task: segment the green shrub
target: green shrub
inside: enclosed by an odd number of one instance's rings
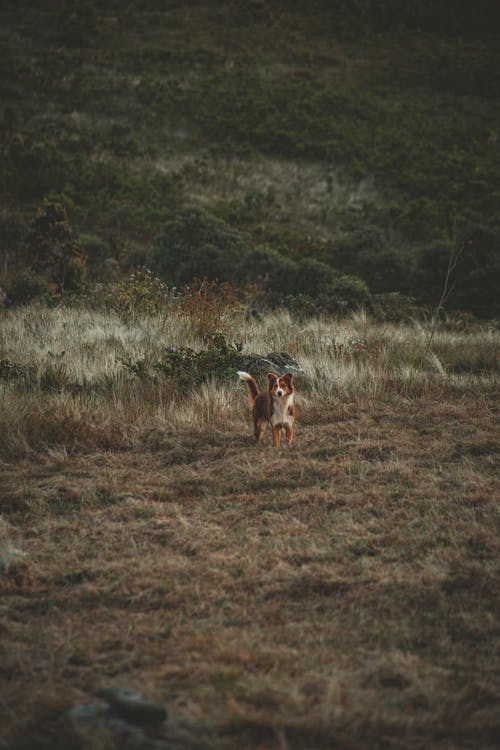
[[[275,249],[265,245],[260,245],[249,250],[245,256],[240,259],[241,273],[246,279],[251,279],[262,288],[271,303],[276,303],[280,301],[284,293],[295,291],[298,267],[296,262]]]
[[[27,245],[35,267],[45,272],[50,280],[54,282],[57,293],[73,292],[81,290],[85,274],[85,263],[83,253],[77,242],[76,236],[69,223],[66,209],[62,202],[55,200],[44,199],[31,223],[27,239]]]
[[[340,274],[328,265],[313,258],[305,258],[299,262],[293,263],[294,267],[289,272],[287,285],[281,284],[279,278],[274,279],[276,286],[271,290],[274,298],[279,299],[293,310],[302,314],[315,314],[323,312],[334,314],[343,314],[361,308],[371,311],[373,306],[371,295],[366,283],[361,279],[351,275]]]
[[[87,260],[87,264],[88,276],[91,281],[97,281],[104,284],[109,284],[118,280],[120,276],[120,265],[117,259],[113,255],[111,247],[109,242],[101,237],[94,235],[82,234],[79,238],[79,243],[84,253]],[[142,263],[130,263],[129,268],[135,268],[144,264],[144,260],[145,252],[141,257]],[[130,260],[129,256],[127,256],[127,266]]]
[[[24,240],[26,232],[26,224],[23,216],[20,213],[3,210],[0,213],[0,250],[5,258],[5,262],[12,261],[13,258],[19,259],[24,250]]]
[[[400,250],[390,246],[383,231],[372,225],[367,225],[348,234],[329,245],[326,256],[330,263],[335,267],[347,273],[353,274],[363,279],[369,286],[372,293],[396,292],[406,293],[409,289],[411,270],[411,264],[406,254]]]
[[[341,313],[362,307],[368,310],[372,310],[372,302],[370,292],[365,282],[361,279],[349,274],[341,274],[328,264],[313,257],[301,257],[294,259],[286,256],[274,249],[266,246],[260,246],[250,251],[245,260],[245,266],[254,273],[255,280],[263,289],[272,305],[284,304],[300,314],[315,314],[319,312]]]
[[[493,228],[478,227],[470,233],[465,240],[457,240],[455,248],[450,240],[432,243],[421,248],[412,280],[414,295],[426,303],[435,306],[439,301],[443,290],[452,251],[457,253],[457,262],[452,271],[448,286],[449,293],[446,300],[446,307],[450,310],[462,310],[484,318],[500,316],[500,296],[497,292],[500,288],[500,228]]]
[[[324,295],[329,304],[326,308],[329,312],[349,312],[361,308],[365,309],[367,312],[371,312],[373,305],[373,300],[367,285],[363,280],[355,276],[344,274],[334,274],[328,293]]]
[[[34,372],[34,366],[30,365],[17,363],[7,358],[0,358],[0,381],[11,381],[23,378],[27,378],[32,376]]]
[[[361,307],[371,309],[371,297],[365,282],[356,277],[337,273],[331,266],[313,257],[301,257],[295,260],[266,245],[253,246],[248,236],[200,209],[190,209],[177,213],[173,220],[168,222],[153,259],[156,269],[162,278],[172,283],[189,283],[193,277],[201,278],[200,273],[209,280],[217,279],[235,284],[254,283],[260,287],[273,305],[290,303],[296,308],[340,313]]]
[[[141,269],[133,273],[124,281],[116,283],[104,292],[104,303],[107,308],[115,311],[126,318],[132,317],[136,315],[153,314],[166,310],[171,304],[173,297],[173,293],[162,280],[157,277],[148,269]]]
[[[377,320],[399,323],[403,323],[424,317],[430,313],[430,310],[426,307],[417,303],[416,298],[404,295],[398,292],[388,292],[374,295],[374,315]]]
[[[45,297],[50,294],[50,288],[45,279],[31,270],[27,269],[14,276],[6,288],[6,293],[9,304],[18,305],[26,304],[38,298]]]
[[[102,263],[111,253],[111,249],[109,243],[100,236],[85,234],[81,234],[79,238],[79,243],[89,261],[96,264]]]
[[[453,296],[453,308],[467,311],[479,317],[486,318],[500,318],[500,227],[489,227],[479,226],[472,231],[465,241],[464,246],[457,269],[457,279]]]
[[[166,349],[161,359],[151,364],[153,369],[174,382],[176,387],[182,392],[187,391],[194,386],[212,379],[222,382],[234,381],[236,371],[242,368],[244,361],[241,344],[228,342],[222,332],[216,331],[205,337],[207,344],[206,348],[198,351],[185,347]],[[143,377],[150,376],[150,369],[145,359],[134,361],[130,360],[121,360],[127,370],[137,377]]]
[[[187,388],[199,383],[212,379],[220,381],[234,381],[235,373],[241,365],[242,357],[242,345],[228,342],[222,332],[215,332],[207,338],[208,342],[207,348],[197,352],[189,348],[166,350],[162,359],[154,367],[166,375],[174,378],[181,388]]]
[[[177,212],[164,226],[163,233],[152,256],[153,270],[170,285],[184,285],[189,283],[194,277],[241,283],[241,257],[246,254],[249,240],[245,234],[231,227],[220,219],[199,208],[188,208]]]

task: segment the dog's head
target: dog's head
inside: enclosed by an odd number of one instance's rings
[[[269,391],[273,398],[282,398],[288,396],[293,393],[294,389],[293,380],[293,375],[290,373],[280,376],[274,373],[268,373]]]

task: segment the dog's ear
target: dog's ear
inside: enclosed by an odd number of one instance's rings
[[[292,388],[293,384],[293,374],[291,373],[286,373],[282,378],[287,384],[289,388]]]
[[[271,387],[278,378],[279,377],[277,374],[270,372],[267,375],[269,383],[269,387]]]

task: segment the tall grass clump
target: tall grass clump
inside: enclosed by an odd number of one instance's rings
[[[232,305],[224,307],[225,330],[231,330],[232,341],[219,332],[207,338],[205,323],[199,328],[200,299],[195,297],[191,307],[185,304],[158,311],[139,312],[125,318],[116,311],[29,306],[3,313],[0,329],[2,435],[0,441],[2,454],[11,456],[60,444],[72,450],[139,445],[151,434],[186,429],[234,429],[243,417],[240,389],[235,375],[240,355],[288,352],[299,362],[303,374],[297,374],[298,398],[303,398],[305,408],[326,402],[360,401],[365,399],[388,400],[397,396],[406,397],[442,389],[446,382],[470,387],[475,377],[483,383],[496,383],[500,345],[500,333],[484,326],[470,331],[449,331],[444,327],[433,334],[432,351],[425,351],[430,331],[423,325],[401,325],[373,322],[364,314],[345,319],[319,317],[302,321],[294,319],[287,311],[264,312],[260,317],[246,317]]]

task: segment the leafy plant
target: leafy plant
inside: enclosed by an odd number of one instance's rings
[[[154,368],[166,376],[174,379],[177,386],[181,391],[185,391],[194,386],[206,381],[213,379],[221,382],[234,380],[235,373],[242,365],[242,344],[229,342],[221,331],[215,331],[206,337],[207,348],[198,351],[185,347],[166,349],[161,360],[154,364]]]
[[[188,316],[195,334],[210,338],[211,334],[214,330],[221,331],[225,328],[231,316],[238,311],[246,308],[250,300],[255,296],[256,292],[254,288],[240,288],[227,281],[220,282],[216,279],[194,278],[192,282],[181,289],[175,301],[176,308],[180,310]]]
[[[374,315],[377,320],[399,323],[408,322],[422,318],[429,314],[429,308],[417,303],[416,298],[404,295],[398,292],[388,292],[374,295]]]
[[[0,381],[11,381],[32,376],[35,368],[31,365],[18,363],[6,358],[0,358]]]
[[[349,275],[336,273],[332,268],[322,262],[311,259],[307,259],[297,264],[289,287],[293,293],[283,296],[283,302],[297,313],[316,314],[323,312],[342,315],[360,308],[371,311],[373,307],[373,301],[368,287],[361,279]]]
[[[44,278],[29,269],[20,272],[13,277],[6,288],[6,293],[8,302],[13,305],[17,305],[26,304],[40,297],[47,297],[50,293],[50,287]]]
[[[152,258],[153,268],[167,283],[179,286],[189,284],[194,277],[236,282],[241,281],[241,257],[246,254],[249,239],[244,233],[232,228],[222,220],[199,208],[189,208],[176,212],[172,219],[167,221]]]
[[[45,198],[31,223],[27,241],[29,250],[34,266],[46,272],[50,280],[54,282],[58,293],[62,294],[67,291],[77,291],[81,288],[85,272],[85,263],[83,254],[77,242],[75,234],[69,223],[66,208],[62,203]]]
[[[174,293],[166,284],[148,269],[141,269],[133,273],[124,281],[111,286],[105,297],[105,306],[126,317],[144,314],[152,314],[164,311],[168,308],[172,301]]]

